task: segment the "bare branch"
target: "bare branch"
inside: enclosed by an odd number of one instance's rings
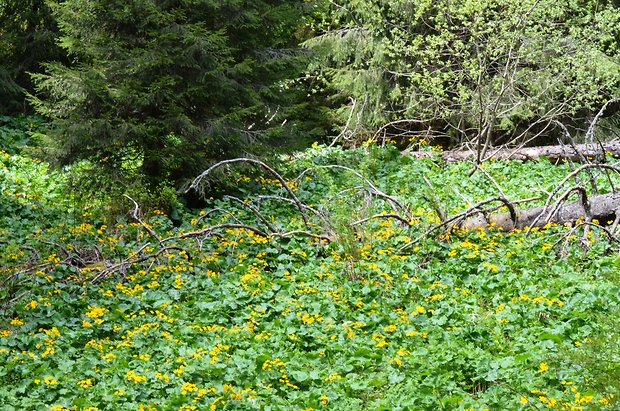
[[[202,180],[208,176],[212,172],[216,169],[222,166],[235,163],[247,163],[257,167],[259,167],[273,175],[280,183],[295,203],[307,228],[310,228],[310,226],[308,218],[304,211],[302,203],[294,193],[282,176],[262,161],[248,158],[237,158],[228,160],[221,161],[213,165],[195,178],[186,192],[192,189],[197,190]]]

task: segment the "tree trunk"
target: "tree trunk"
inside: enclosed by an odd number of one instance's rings
[[[496,160],[521,160],[523,161],[546,157],[550,160],[556,162],[563,159],[570,159],[574,161],[581,161],[582,158],[590,159],[610,154],[615,157],[620,157],[620,141],[615,141],[611,142],[598,144],[580,144],[575,146],[576,150],[569,146],[543,146],[523,148],[504,148],[488,149],[485,160],[491,159]],[[468,160],[474,161],[477,155],[476,150],[450,150],[442,153],[441,158],[447,162],[452,162]],[[424,158],[433,156],[433,152],[403,152],[403,154],[413,156],[419,158]]]
[[[606,224],[610,221],[614,221],[616,217],[616,213],[620,211],[620,192],[614,192],[614,193],[590,196],[587,200],[585,207],[582,200],[560,204],[557,208],[552,205],[548,207],[540,207],[524,210],[516,210],[516,222],[512,220],[510,212],[501,213],[488,215],[488,219],[482,213],[465,220],[461,227],[465,229],[484,228],[490,224],[502,230],[508,231],[516,228],[521,229],[528,227],[543,227],[549,222],[558,224],[571,223],[576,221],[581,218],[589,217],[599,220],[601,224]],[[589,207],[589,213],[585,210]]]

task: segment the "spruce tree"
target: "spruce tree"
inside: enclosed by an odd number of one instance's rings
[[[31,109],[26,103],[26,92],[33,92],[33,85],[30,78],[29,72],[37,72],[41,69],[40,64],[46,61],[64,59],[64,52],[55,44],[58,33],[55,21],[45,0],[0,0],[0,114],[30,113]]]
[[[154,185],[167,178],[178,183],[202,170],[208,163],[229,157],[254,153],[270,139],[283,137],[285,133],[280,126],[289,114],[285,109],[294,97],[287,88],[285,80],[299,71],[300,54],[296,48],[295,31],[299,23],[300,9],[296,2],[252,0],[62,0],[52,4],[62,34],[59,42],[73,60],[70,65],[52,62],[46,65],[46,73],[34,76],[41,96],[32,98],[38,112],[52,120],[52,134],[58,142],[58,158],[63,164],[89,158],[104,169],[126,175],[140,175]]]

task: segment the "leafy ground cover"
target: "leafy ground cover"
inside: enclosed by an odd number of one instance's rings
[[[555,409],[564,410],[617,409],[618,369],[619,253],[600,230],[590,229],[586,252],[576,238],[581,232],[551,226],[544,230],[503,232],[491,229],[428,235],[409,247],[401,249],[439,221],[431,202],[436,201],[452,214],[498,192],[492,177],[512,199],[542,197],[532,204],[543,204],[548,192],[569,172],[568,166],[552,166],[546,162],[491,162],[468,178],[472,164],[444,164],[437,158],[418,160],[401,156],[396,149],[368,147],[350,151],[316,146],[290,160],[283,173],[298,198],[330,220],[310,219],[308,228],[293,204],[266,196],[287,196],[282,184],[270,175],[239,171],[234,175],[243,204],[229,198],[212,199],[205,210],[185,214],[183,224],[176,228],[163,213],[154,212],[143,225],[136,221],[83,211],[53,194],[67,181],[26,157],[2,153],[0,157],[4,177],[0,247],[3,309],[0,324],[0,402],[5,410],[328,410],[482,410]],[[352,223],[379,213],[391,212],[386,202],[361,190],[370,182],[406,205],[413,217],[406,224],[394,218]],[[263,236],[252,230],[222,224],[242,224],[262,229],[268,223],[282,231],[331,232],[331,242],[304,235]],[[259,220],[248,204],[259,207],[267,222]],[[610,180],[600,177],[601,190],[610,190]],[[369,181],[344,168],[324,168],[332,163],[348,167]],[[204,235],[182,236],[202,230]]]

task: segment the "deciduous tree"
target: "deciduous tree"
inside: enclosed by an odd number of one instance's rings
[[[502,0],[438,1],[416,0],[330,0],[325,2],[322,34],[305,43],[319,56],[313,73],[323,81],[328,94],[333,90],[344,98],[351,97],[354,103],[342,112],[342,123],[354,120],[358,138],[369,138],[383,125],[381,136],[427,134],[444,135],[457,142],[473,141],[481,145],[499,142],[523,141],[547,132],[556,120],[563,121],[586,116],[620,91],[620,62],[618,58],[620,34],[620,9],[610,1]]]

